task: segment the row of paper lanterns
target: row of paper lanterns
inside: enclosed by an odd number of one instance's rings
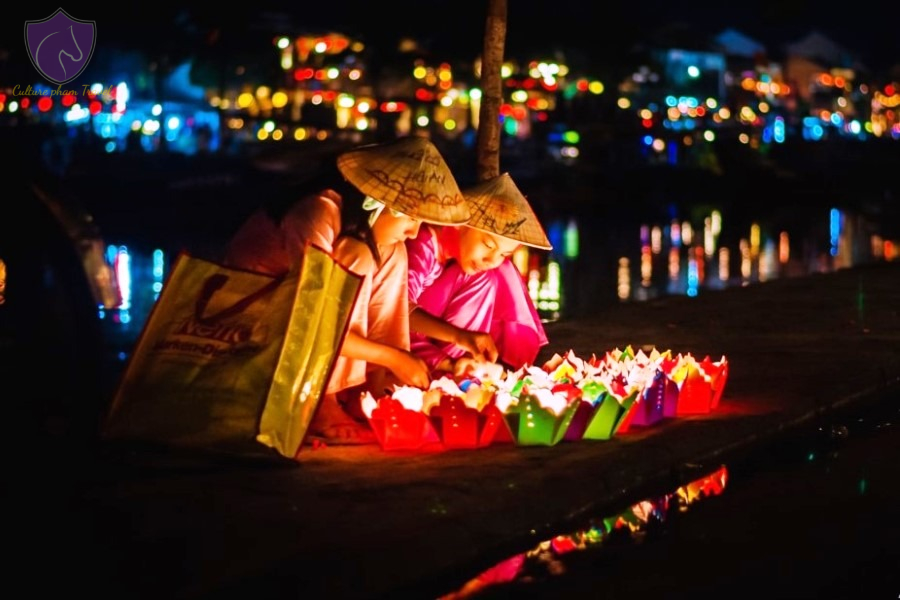
[[[728,375],[728,363],[725,357],[713,362],[708,355],[700,361],[689,353],[634,351],[629,347],[585,360],[570,351],[563,356],[558,354],[542,366],[524,366],[514,372],[496,364],[484,365],[467,378],[458,381],[448,375],[434,379],[427,390],[398,385],[391,394],[377,399],[367,393],[363,398],[363,410],[382,448],[386,450],[414,449],[438,445],[449,449],[480,448],[499,443],[512,443],[523,446],[553,446],[563,441],[604,440],[682,416],[708,413],[718,407]]]

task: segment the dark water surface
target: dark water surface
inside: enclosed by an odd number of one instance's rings
[[[794,432],[725,465],[707,467],[707,474],[677,489],[638,501],[622,510],[594,520],[582,532],[568,532],[529,549],[445,594],[443,598],[710,598],[897,598],[900,594],[900,454],[900,400],[895,393],[861,410],[837,414]]]

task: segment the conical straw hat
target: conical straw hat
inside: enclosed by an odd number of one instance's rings
[[[420,136],[409,136],[388,143],[368,145],[341,154],[337,160],[337,165],[345,178],[362,192],[383,203],[388,207],[420,220],[441,225],[458,225],[466,223],[470,216],[469,208],[448,166],[432,142]]]
[[[466,189],[463,193],[469,203],[472,217],[467,226],[514,240],[526,245],[550,251],[552,247],[540,223],[527,200],[514,183],[508,173],[504,173],[499,176],[480,183]]]

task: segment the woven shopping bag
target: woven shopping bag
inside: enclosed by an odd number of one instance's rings
[[[330,376],[362,279],[341,266],[325,251],[309,245],[299,271],[278,277],[235,269],[182,252],[178,255],[160,296],[149,315],[117,389],[103,427],[105,439],[130,439],[176,446],[195,447],[241,454],[274,451],[291,459],[297,454]]]

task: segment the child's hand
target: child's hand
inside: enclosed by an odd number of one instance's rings
[[[475,360],[486,362],[496,362],[499,353],[492,337],[488,333],[464,330],[460,330],[456,344],[463,348],[472,355]]]
[[[424,389],[428,387],[430,382],[429,371],[427,364],[421,359],[406,351],[401,351],[397,352],[396,364],[390,366],[390,369],[403,385],[416,387]]]
[[[474,358],[466,357],[462,357],[457,360],[453,366],[453,373],[455,377],[460,378],[472,373],[477,365],[482,362]]]

